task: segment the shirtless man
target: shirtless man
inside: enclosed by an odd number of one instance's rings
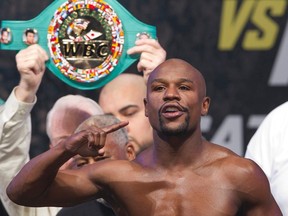
[[[207,114],[210,100],[206,95],[206,87],[204,79],[199,71],[185,61],[177,59],[170,59],[158,66],[149,77],[147,85],[147,95],[145,101],[145,115],[149,118],[153,131],[153,150],[139,155],[134,162],[121,160],[117,161],[105,161],[77,170],[71,170],[59,171],[60,166],[75,155],[96,155],[104,152],[101,148],[104,144],[106,135],[122,127],[126,126],[128,122],[124,122],[100,129],[95,127],[75,134],[58,145],[30,161],[24,167],[9,185],[7,189],[8,196],[15,202],[21,205],[39,206],[52,205],[59,206],[76,204],[91,199],[102,197],[110,203],[118,215],[142,216],[163,215],[167,216],[216,215],[254,215],[276,216],[281,215],[279,208],[270,192],[268,180],[263,172],[253,161],[242,158],[225,148],[202,139],[200,124],[201,116]],[[143,162],[142,157],[151,158]]]

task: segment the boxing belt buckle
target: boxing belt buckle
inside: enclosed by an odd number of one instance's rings
[[[36,18],[26,21],[19,21],[5,20],[1,22],[1,34],[5,32],[6,36],[1,37],[0,49],[11,50],[20,50],[36,42],[45,49],[50,54],[50,58],[46,64],[49,70],[61,80],[73,87],[84,90],[99,88],[106,84],[126,69],[139,58],[139,55],[128,56],[127,50],[134,46],[136,40],[143,34],[156,39],[156,27],[148,25],[138,20],[119,3],[115,0],[56,0],[43,11]]]

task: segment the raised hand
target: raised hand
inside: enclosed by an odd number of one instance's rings
[[[135,42],[135,46],[131,48],[127,51],[127,54],[131,55],[136,54],[140,54],[140,58],[138,63],[137,66],[138,71],[141,72],[143,71],[143,75],[146,83],[151,72],[160,64],[166,60],[166,52],[161,46],[157,40],[153,39],[145,38],[141,38],[143,39],[139,39]]]
[[[105,145],[106,139],[107,134],[111,133],[115,131],[128,125],[128,121],[125,121],[105,127],[101,128],[99,128],[95,126],[91,126],[87,129],[74,134],[65,140],[61,145],[63,144],[68,151],[73,154],[78,154],[84,157],[93,156],[93,157],[104,154],[104,150],[102,149]]]
[[[21,50],[16,56],[17,68],[20,74],[20,82],[16,92],[16,97],[21,100],[22,98],[25,102],[26,96],[31,100],[27,102],[31,102],[34,98],[34,97],[38,89],[45,71],[45,63],[48,59],[48,56],[44,49],[42,49],[39,45],[35,44],[30,46],[25,49]]]

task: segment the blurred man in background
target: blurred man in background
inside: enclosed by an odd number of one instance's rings
[[[15,175],[29,159],[29,152],[31,140],[31,120],[30,113],[37,100],[36,95],[38,89],[45,71],[45,61],[49,59],[46,53],[39,45],[33,45],[19,52],[16,56],[16,61],[20,76],[20,81],[19,85],[15,87],[5,104],[0,107],[0,175],[1,179],[0,190],[0,194],[1,200],[8,214],[12,216],[31,216],[35,215],[40,216],[49,216],[56,215],[60,208],[51,207],[43,208],[31,208],[17,205],[10,201],[6,194],[6,187]],[[92,115],[103,114],[102,110],[96,102],[88,98],[78,95],[68,95],[58,99],[48,114],[47,119],[47,133],[50,139],[51,146],[55,146],[59,142],[74,133],[79,124]]]

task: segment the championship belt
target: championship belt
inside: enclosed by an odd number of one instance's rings
[[[143,34],[156,39],[156,27],[142,23],[134,17],[121,5],[115,0],[56,0],[43,11],[36,18],[26,21],[11,21],[5,20],[1,22],[1,28],[0,49],[11,50],[20,50],[32,44],[37,43],[45,49],[50,54],[50,58],[46,64],[50,71],[67,84],[76,88],[85,90],[98,88],[106,84],[130,66],[134,62],[139,59],[139,55],[129,56],[126,51],[135,45],[135,41],[143,35]]]

